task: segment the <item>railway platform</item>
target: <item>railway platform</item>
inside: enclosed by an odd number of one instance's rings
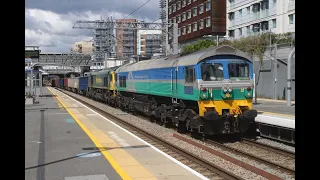
[[[258,111],[258,115],[255,119],[256,124],[261,136],[277,140],[288,143],[293,144],[295,143],[295,102],[291,102],[291,106],[286,106],[286,101],[278,100],[261,99],[257,99],[257,103],[253,105],[253,109],[255,109]]]
[[[257,110],[258,110],[259,114],[272,114],[281,116],[294,117],[295,115],[295,102],[290,103],[293,105],[289,106],[286,106],[286,101],[282,100],[261,99],[259,99],[258,97],[257,102],[257,104],[253,104],[253,108]]]
[[[190,179],[207,179],[199,173],[186,166],[180,162],[144,141],[86,106],[66,95],[50,87],[44,87],[42,90],[44,97],[38,98],[39,104],[25,106],[26,119],[25,136],[26,157],[25,164],[25,179],[60,179],[71,180],[75,179],[79,180],[90,179],[100,180],[132,179],[141,180],[164,179],[168,180],[173,179],[181,179],[185,180]],[[43,116],[41,116],[41,109],[43,109]]]
[[[265,124],[269,124],[281,127],[287,127],[285,128],[295,129],[295,106],[293,101],[291,106],[286,106],[286,101],[280,100],[261,99],[257,99],[257,103],[252,105],[254,110],[255,108],[258,112],[258,115],[256,119],[256,122],[264,123]]]

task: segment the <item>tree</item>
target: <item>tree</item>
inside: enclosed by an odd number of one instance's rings
[[[265,33],[258,35],[253,35],[235,40],[232,41],[226,40],[219,42],[219,45],[228,45],[245,52],[250,54],[259,56],[259,57],[262,62],[264,52],[265,52],[267,46],[270,45],[270,37],[271,39],[271,44],[276,44],[289,43],[293,40],[292,39],[291,33],[278,34],[274,34]],[[184,55],[192,53],[202,49],[217,45],[213,41],[209,40],[200,40],[196,42],[196,43],[188,45],[184,47],[181,54]],[[294,39],[293,41],[293,45],[295,43]]]

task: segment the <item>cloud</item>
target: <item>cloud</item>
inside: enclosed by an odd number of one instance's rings
[[[54,12],[58,14],[79,13],[90,11],[94,13],[99,14],[102,12],[108,13],[112,11],[127,15],[136,9],[148,0],[26,0],[26,7],[28,8],[41,9],[46,11],[50,11]],[[154,20],[159,16],[159,0],[151,0],[145,5],[136,12],[134,14],[135,17],[141,19],[147,17]]]
[[[131,0],[118,0],[114,1],[108,0],[90,0],[92,1],[84,0],[36,0],[26,0],[25,19],[25,45],[39,45],[42,52],[47,53],[60,52],[58,53],[69,52],[74,42],[86,40],[91,40],[93,35],[93,30],[77,29],[73,29],[72,27],[77,20],[96,20],[100,19],[102,14],[104,19],[111,17],[114,19],[123,19],[127,15],[148,0],[135,0],[133,4]],[[146,22],[154,21],[159,15],[158,0],[151,0],[149,3],[125,19],[134,18],[138,20],[143,20]]]

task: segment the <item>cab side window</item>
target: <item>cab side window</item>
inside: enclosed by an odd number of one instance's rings
[[[185,67],[185,83],[193,83],[195,80],[195,70],[194,66],[187,66],[189,67]]]

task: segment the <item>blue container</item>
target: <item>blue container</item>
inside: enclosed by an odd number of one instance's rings
[[[64,87],[64,79],[62,78],[63,79],[59,79],[59,85],[60,87]]]
[[[88,87],[88,76],[83,76],[79,78],[79,90],[83,91],[84,89],[86,91]]]

